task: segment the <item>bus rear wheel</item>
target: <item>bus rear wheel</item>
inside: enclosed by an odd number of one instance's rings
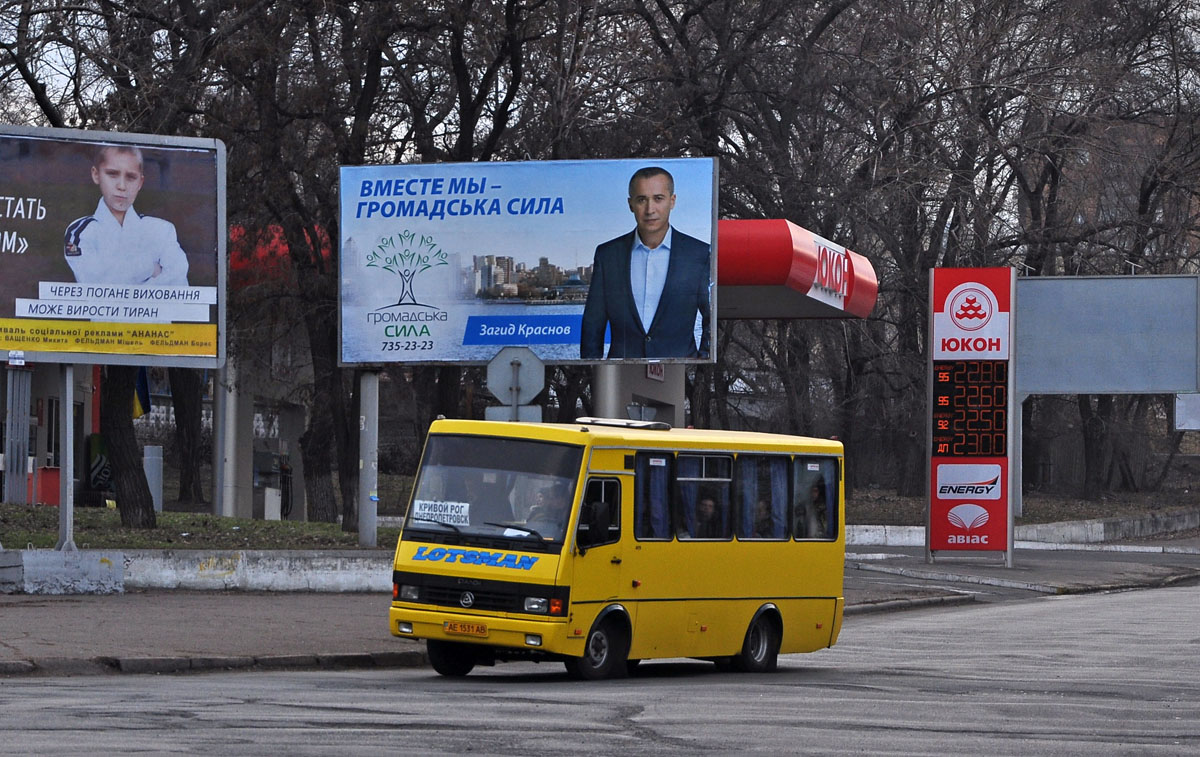
[[[475,653],[467,645],[430,639],[427,642],[427,653],[431,664],[435,671],[443,676],[452,677],[464,677],[472,671],[476,663]]]
[[[570,659],[564,662],[569,675],[573,678],[588,680],[600,680],[608,678],[623,677],[628,674],[627,664],[628,640],[622,627],[613,619],[607,619],[594,626],[586,638],[583,657]]]
[[[747,631],[741,651],[731,660],[735,669],[745,672],[770,672],[776,668],[781,639],[775,624],[766,614],[760,614],[751,623]]]

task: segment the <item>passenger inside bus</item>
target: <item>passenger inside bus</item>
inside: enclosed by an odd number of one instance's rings
[[[702,494],[697,503],[695,529],[691,536],[695,538],[725,538],[721,515],[718,509],[715,498],[708,494]]]
[[[773,516],[770,502],[764,499],[761,499],[757,501],[755,516],[755,525],[753,536],[761,538],[771,537],[775,536],[775,530],[773,522]]]
[[[825,536],[825,517],[827,505],[826,500],[826,489],[822,478],[817,478],[810,487],[808,501],[799,503],[797,511],[796,534],[798,538],[821,538]]]

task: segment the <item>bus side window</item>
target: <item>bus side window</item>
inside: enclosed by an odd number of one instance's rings
[[[635,473],[634,534],[637,539],[671,539],[670,506],[670,485],[673,473],[672,468],[673,455],[666,453],[657,453],[639,452],[636,456]]]
[[[794,515],[794,534],[796,538],[832,540],[837,538],[838,528],[837,517],[838,513],[839,473],[837,460],[833,458],[799,457],[795,460],[794,488],[796,500]]]
[[[769,539],[784,539],[787,535],[787,504],[789,496],[788,458],[776,455],[771,456],[743,454],[737,458],[737,537],[742,538]]]
[[[677,459],[675,526],[678,537],[682,539],[729,539],[734,519],[730,509],[730,488],[732,459],[727,455],[706,455],[680,454]]]
[[[618,479],[589,479],[586,485],[584,503],[579,524],[579,542],[584,546],[589,547],[620,541],[620,485]]]

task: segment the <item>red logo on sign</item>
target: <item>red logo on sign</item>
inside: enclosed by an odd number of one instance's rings
[[[990,302],[991,298],[980,289],[968,288],[960,291],[953,299],[950,304],[949,311],[954,323],[961,329],[968,331],[975,331],[986,325],[992,317]]]
[[[818,269],[815,283],[818,287],[827,290],[840,297],[845,297],[848,289],[849,273],[849,259],[847,255],[820,245],[818,249]]]

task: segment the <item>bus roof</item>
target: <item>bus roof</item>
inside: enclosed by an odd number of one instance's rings
[[[430,433],[471,434],[532,439],[598,446],[627,446],[641,448],[684,448],[707,449],[752,448],[786,451],[801,447],[807,452],[842,454],[843,444],[836,440],[759,432],[685,428],[671,428],[666,425],[616,419],[582,418],[573,423],[535,423],[439,419],[431,426]]]

